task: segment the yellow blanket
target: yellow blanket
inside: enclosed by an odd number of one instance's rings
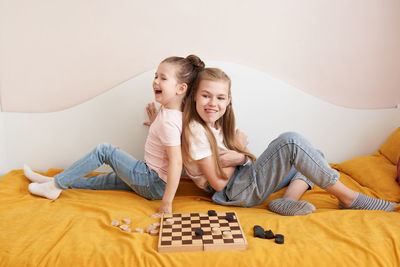
[[[163,266],[400,266],[400,212],[338,210],[338,200],[317,187],[307,192],[302,199],[310,202],[316,206],[317,211],[311,215],[288,217],[277,215],[267,210],[268,202],[283,195],[284,189],[275,193],[262,205],[251,208],[226,207],[213,204],[209,196],[197,189],[191,180],[182,179],[174,205],[174,213],[195,212],[205,212],[211,209],[218,211],[236,211],[246,236],[249,250],[235,251],[157,253],[158,236],[135,233],[127,233],[109,224],[114,219],[131,218],[133,228],[144,228],[160,219],[149,218],[158,208],[160,201],[150,201],[129,192],[121,191],[95,191],[75,189],[64,191],[59,199],[52,201],[30,195],[27,189],[29,182],[24,176],[22,170],[14,170],[0,179],[0,266]],[[341,181],[351,188],[368,195],[400,203],[400,186],[395,182],[397,161],[400,154],[400,127],[375,154],[354,159],[332,166],[341,172]],[[285,242],[282,246],[271,241],[253,237],[253,225],[261,225],[264,229],[285,235]],[[53,176],[62,170],[50,169],[45,175]]]

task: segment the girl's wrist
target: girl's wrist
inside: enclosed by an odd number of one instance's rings
[[[244,158],[241,164],[242,165],[246,164],[248,160],[248,156],[244,154],[241,154],[245,157]]]
[[[162,204],[165,205],[172,205],[173,200],[172,202],[172,200],[162,199]]]

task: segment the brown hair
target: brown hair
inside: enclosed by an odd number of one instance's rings
[[[191,92],[194,82],[196,81],[198,73],[204,69],[205,65],[203,61],[199,57],[195,55],[190,55],[185,58],[174,56],[165,59],[160,63],[168,63],[173,64],[179,67],[176,73],[176,77],[179,83],[186,83],[188,87],[187,92]],[[184,100],[182,105],[184,104]]]
[[[231,81],[228,75],[218,68],[206,68],[199,73],[192,90],[187,91],[187,99],[184,106],[183,117],[182,148],[182,152],[184,164],[188,166],[189,160],[193,160],[190,154],[190,145],[189,141],[192,134],[189,125],[193,120],[204,127],[210,146],[215,163],[217,167],[217,173],[219,177],[227,178],[223,172],[219,159],[217,142],[210,128],[201,118],[197,112],[195,98],[201,80],[223,81],[227,83],[229,96],[231,96]],[[225,146],[230,150],[234,150],[247,156],[253,161],[257,159],[255,156],[240,146],[235,136],[236,127],[235,126],[235,117],[231,102],[226,108],[224,115],[216,121],[216,124],[222,128],[223,140]]]

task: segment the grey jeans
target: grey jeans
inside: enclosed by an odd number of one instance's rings
[[[144,162],[137,160],[117,147],[105,143],[97,146],[88,154],[74,163],[69,167],[59,174],[55,175],[55,183],[62,189],[74,188],[98,190],[122,190],[133,191],[139,195],[147,199],[162,199],[165,190],[166,184],[158,175],[155,171],[149,168]],[[114,171],[107,174],[96,175],[86,178],[84,176],[101,166],[103,163],[108,164]]]
[[[296,168],[301,174],[305,176],[315,184],[324,189],[336,183],[339,178],[339,173],[335,170],[331,168],[321,153],[313,147],[309,141],[298,133],[288,132],[281,135],[270,143],[268,147],[254,163],[249,163],[245,165],[237,167],[233,176],[222,191],[214,193],[212,198],[214,202],[223,205],[227,205],[249,207],[262,204],[271,194],[281,188],[288,174],[292,167]]]

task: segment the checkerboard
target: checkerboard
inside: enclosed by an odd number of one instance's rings
[[[164,215],[161,219],[158,247],[158,252],[173,252],[196,251],[229,250],[246,250],[248,246],[246,239],[238,219],[236,212],[217,212],[217,216],[209,216],[208,213],[183,213],[168,215]],[[212,227],[219,227],[222,232],[219,234],[212,234]],[[203,236],[196,236],[194,231],[199,228],[203,230]],[[221,234],[225,231],[231,231],[231,237],[226,237]],[[174,221],[172,225],[167,224],[166,220],[172,217]],[[234,218],[230,222],[226,220],[226,215],[230,215]]]

